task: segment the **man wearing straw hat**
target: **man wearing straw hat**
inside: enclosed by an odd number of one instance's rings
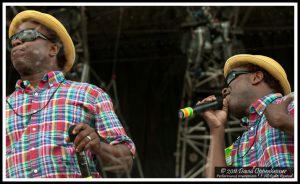
[[[259,55],[243,54],[239,54],[229,58],[225,63],[224,70],[225,81],[227,86],[222,90],[223,98],[223,108],[220,110],[209,110],[201,114],[209,126],[211,136],[206,168],[206,177],[216,177],[215,172],[216,167],[225,167],[229,166],[240,167],[294,167],[294,108],[293,95],[285,71],[280,64],[270,57]],[[243,134],[230,146],[225,149],[225,144],[224,137],[226,124],[229,112],[236,117],[241,119],[241,126],[245,127]],[[197,103],[207,102],[216,100],[216,96],[210,96]]]
[[[64,74],[70,70],[75,60],[75,48],[72,40],[64,26],[55,18],[51,15],[31,10],[26,10],[16,15],[9,26],[9,46],[11,50],[11,62],[20,75],[20,79],[17,81],[15,91],[7,97],[6,102],[6,177],[11,178],[73,178],[82,177],[77,161],[76,153],[86,151],[87,160],[89,164],[88,168],[92,177],[101,177],[94,162],[96,157],[104,166],[120,166],[117,171],[130,171],[135,150],[135,145],[126,133],[113,109],[113,105],[109,96],[101,89],[91,84],[75,82],[65,79]],[[76,125],[72,133],[76,136],[73,144],[68,136],[68,130],[72,125]]]

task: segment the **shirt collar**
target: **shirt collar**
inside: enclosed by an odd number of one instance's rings
[[[261,117],[263,115],[265,108],[266,110],[267,105],[271,103],[278,98],[282,97],[282,94],[278,93],[272,93],[270,94],[265,96],[257,100],[251,104],[248,110],[249,114],[256,114],[256,116]],[[241,120],[241,126],[252,126],[248,123],[251,123],[249,119],[249,117],[243,117]]]
[[[40,88],[44,88],[48,85],[44,85],[48,83],[50,87],[58,83],[62,82],[65,78],[63,74],[63,72],[59,71],[52,71],[48,73],[44,75],[44,76],[40,82],[38,87]],[[25,80],[19,79],[16,83],[15,87],[17,91],[18,90],[24,90],[29,92],[30,91],[34,90],[33,86],[31,86],[29,81],[27,80]]]
[[[48,82],[50,86],[54,85],[58,83],[61,83],[65,78],[63,74],[63,72],[59,71],[52,71],[48,73],[42,78],[43,83],[44,82]]]

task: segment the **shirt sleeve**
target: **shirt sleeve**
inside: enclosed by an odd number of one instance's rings
[[[232,164],[232,155],[233,143],[232,145],[226,148],[225,147],[224,153],[225,151],[225,158],[226,164],[227,166],[231,166]]]
[[[294,118],[294,101],[292,101],[288,106],[288,111],[290,115]]]
[[[290,115],[294,118],[294,99],[288,106],[288,111]],[[294,96],[294,92],[289,93],[291,94],[286,95],[283,99],[284,101],[287,97],[288,96],[290,95]]]
[[[127,133],[122,125],[115,112],[113,106],[113,104],[108,94],[102,91],[103,92],[100,92],[95,102],[95,112],[96,110],[95,119],[95,127],[100,137],[103,138],[106,143],[113,145],[119,144],[121,143],[126,145],[130,150],[133,156],[134,154],[135,156],[136,149],[134,144],[130,137],[127,134]]]

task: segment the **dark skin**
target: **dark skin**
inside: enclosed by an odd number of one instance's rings
[[[23,42],[18,39],[12,42],[11,59],[13,64],[15,68],[18,72],[23,80],[28,80],[33,87],[36,87],[39,83],[41,79],[45,74],[52,70],[59,70],[59,67],[57,65],[56,56],[60,48],[55,44],[43,39],[38,38],[34,41],[30,42]],[[33,22],[25,22],[20,24],[16,30],[16,33],[21,31],[25,29],[29,29],[34,28],[41,33],[46,34],[45,29],[41,26]],[[47,63],[47,65],[44,64]]]
[[[205,171],[206,177],[214,177],[215,173],[215,167],[226,167],[226,162],[224,156],[225,143],[224,138],[228,114],[231,113],[240,118],[248,115],[247,109],[253,102],[262,97],[273,92],[273,91],[263,80],[263,73],[259,71],[257,72],[239,75],[227,87],[222,90],[223,97],[224,97],[222,110],[210,110],[206,111],[201,114],[207,123],[210,129],[211,140],[207,159],[206,172]],[[293,135],[294,125],[293,117],[287,113],[287,105],[292,101],[293,97],[289,97],[282,104],[271,104],[267,106],[265,115],[270,125],[275,128],[279,128],[284,131]],[[216,100],[216,96],[210,96],[197,103],[198,104]],[[235,71],[247,71],[247,68],[243,66],[231,69]]]
[[[123,144],[114,145],[110,145],[102,142],[100,142],[100,138],[98,134],[96,133],[95,129],[84,123],[80,123],[73,129],[73,134],[78,134],[75,139],[74,141],[75,147],[75,151],[80,152],[84,150],[86,151],[88,150],[99,157],[101,160],[101,162],[107,166],[117,166],[116,169],[112,169],[111,171],[120,172],[122,172],[122,170],[128,171],[131,169],[132,165],[132,158],[131,153],[127,146]],[[65,140],[66,142],[70,142],[70,138],[68,136]],[[91,140],[88,139],[87,136],[90,136]]]
[[[288,133],[289,135],[294,136],[294,118],[288,112],[288,106],[294,99],[293,95],[289,95],[282,103],[278,104],[270,104],[266,107],[265,114],[265,115],[268,120],[268,122],[272,127],[277,128],[283,131]]]
[[[57,71],[61,70],[58,66],[56,57],[59,51],[60,47],[56,44],[44,39],[39,38],[29,42],[23,42],[18,39],[12,42],[11,59],[14,66],[20,75],[22,80],[28,80],[33,87],[37,87],[43,76],[51,71]],[[105,166],[116,166],[109,170],[115,172],[127,172],[131,170],[133,161],[131,152],[127,146],[123,144],[111,145],[100,141],[100,139],[94,128],[90,127],[88,124],[82,123],[78,123],[74,129],[74,134],[78,134],[74,142],[76,151],[90,150],[97,158],[101,160],[101,163]],[[43,34],[47,37],[47,30],[43,26],[31,21],[27,21],[20,24],[16,29],[16,33],[26,29],[35,29]],[[70,142],[69,136],[64,141]],[[91,136],[91,141],[86,137]]]

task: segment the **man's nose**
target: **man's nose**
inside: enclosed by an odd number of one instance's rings
[[[11,42],[12,47],[14,47],[23,43],[20,39],[16,39]]]

